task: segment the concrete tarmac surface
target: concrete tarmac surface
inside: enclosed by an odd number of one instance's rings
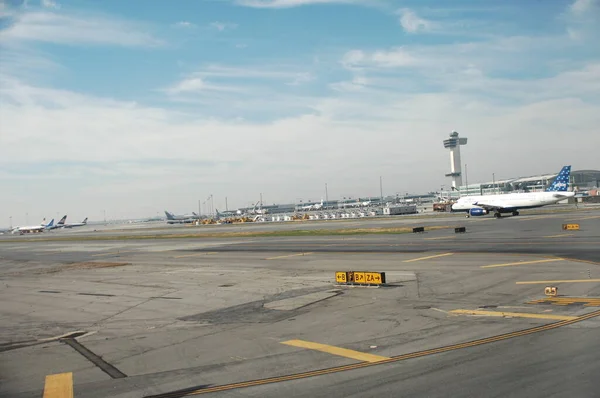
[[[75,397],[179,397],[199,395],[233,397],[361,397],[390,396],[413,397],[587,397],[600,396],[600,233],[600,210],[564,210],[560,212],[523,212],[519,217],[463,217],[456,215],[380,218],[339,222],[275,223],[249,225],[88,227],[33,236],[0,236],[0,397],[39,397],[49,383],[72,383]],[[335,271],[385,271],[387,286],[375,287],[336,285]],[[310,230],[395,228],[425,226],[425,233],[314,234]],[[307,236],[211,236],[232,231],[290,231],[305,230]],[[545,296],[546,286],[558,287],[558,297]],[[580,230],[562,230],[563,223],[578,223]],[[454,226],[466,226],[466,233],[454,233]]]

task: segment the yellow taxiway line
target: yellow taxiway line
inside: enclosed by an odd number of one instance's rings
[[[186,396],[201,395],[210,393],[227,391],[244,388],[284,382],[354,370],[417,358],[488,344],[555,329],[573,324],[589,319],[600,316],[600,310],[582,315],[571,320],[565,320],[507,333],[456,344],[415,352],[395,356],[388,359],[376,362],[362,362],[298,373],[232,383],[220,385],[188,391],[184,393],[178,391],[165,393],[152,396],[155,398],[180,398]]]
[[[558,235],[542,236],[545,238],[557,238],[570,236],[574,236],[574,234],[556,234]]]
[[[518,285],[539,284],[544,284],[565,283],[583,283],[590,282],[595,283],[600,282],[600,279],[581,279],[577,280],[557,280],[535,281],[519,281],[515,283]]]
[[[44,389],[43,398],[73,398],[73,376],[71,372],[67,373],[48,375],[46,376]]]
[[[530,264],[544,263],[549,262],[564,261],[564,259],[560,258],[553,258],[551,259],[537,260],[531,261],[513,262],[511,263],[495,264],[483,266],[479,267],[481,268],[492,268],[499,267],[514,266]]]
[[[503,317],[526,318],[542,319],[563,320],[573,320],[578,318],[575,316],[565,316],[561,315],[541,314],[526,313],[504,312],[487,311],[479,310],[468,310],[458,309],[449,311],[449,313],[453,314],[462,315],[476,315],[480,316]]]
[[[366,353],[329,345],[306,341],[300,340],[290,340],[282,342],[282,344],[288,345],[301,348],[305,348],[340,356],[358,360],[361,361],[373,363],[388,359],[390,358],[377,355]]]
[[[443,237],[438,237],[424,238],[424,240],[435,240],[450,239],[454,239],[457,237],[455,236],[441,236]]]
[[[444,253],[442,254],[429,256],[412,259],[402,261],[404,262],[412,262],[430,259],[437,258],[445,256],[453,255],[455,253]]]
[[[313,252],[306,252],[304,253],[298,253],[294,254],[277,256],[273,257],[265,258],[265,260],[270,260],[284,258],[299,256],[301,256],[313,254]]]
[[[186,255],[174,256],[174,258],[182,258],[198,256],[214,254],[216,254],[219,252],[201,252],[197,253],[191,254]]]

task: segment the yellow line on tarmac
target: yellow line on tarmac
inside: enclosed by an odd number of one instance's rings
[[[404,354],[381,361],[377,362],[362,362],[298,373],[232,383],[203,388],[184,392],[179,391],[169,392],[151,396],[155,398],[180,398],[184,396],[201,395],[238,389],[284,382],[337,373],[408,360],[466,348],[484,345],[555,329],[600,316],[600,310],[581,315],[572,320],[566,320],[538,326],[530,328],[456,344],[434,348],[432,349]]]
[[[174,258],[181,258],[198,256],[205,255],[213,254],[217,254],[219,252],[200,252],[198,253],[190,254],[186,255],[174,256]]]
[[[520,281],[516,282],[517,285],[538,284],[544,284],[563,283],[580,283],[591,282],[595,283],[596,282],[600,282],[600,279],[581,279],[579,280],[558,280],[536,281]]]
[[[449,239],[453,239],[457,237],[455,236],[444,236],[440,237],[436,237],[428,238],[424,238],[424,240],[436,240]]]
[[[479,268],[493,268],[497,267],[514,266],[529,264],[544,263],[549,262],[564,261],[564,259],[560,258],[553,258],[551,259],[538,260],[530,261],[515,262],[509,263],[497,264],[482,266]]]
[[[73,398],[73,377],[71,372],[67,373],[48,375],[46,376],[44,389],[43,398]]]
[[[307,252],[305,253],[300,253],[287,255],[277,256],[273,257],[265,258],[265,260],[270,260],[284,258],[299,256],[301,256],[313,254],[313,252]]]
[[[568,316],[545,314],[522,313],[506,312],[483,311],[479,310],[466,310],[459,309],[448,311],[452,314],[467,315],[477,315],[497,317],[510,317],[529,318],[542,319],[565,320],[573,320],[578,318],[575,316]]]
[[[574,234],[558,234],[559,235],[542,236],[545,238],[557,238],[570,236],[574,236]]]
[[[305,348],[345,357],[355,359],[361,361],[373,363],[389,359],[389,358],[372,354],[360,352],[352,350],[329,345],[323,344],[300,340],[288,340],[281,343],[288,345],[301,348]]]
[[[412,259],[402,261],[404,262],[413,262],[418,261],[435,258],[451,255],[455,253],[446,253],[442,254],[423,257]]]

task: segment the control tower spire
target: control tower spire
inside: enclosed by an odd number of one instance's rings
[[[450,162],[451,172],[445,175],[448,177],[452,177],[452,188],[455,190],[459,190],[462,185],[462,172],[461,168],[460,147],[462,145],[467,145],[467,138],[459,138],[458,132],[454,131],[450,134],[450,138],[443,141],[444,147],[450,149]]]

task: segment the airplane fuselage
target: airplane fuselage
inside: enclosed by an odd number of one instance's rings
[[[494,195],[472,196],[461,197],[452,207],[452,211],[464,211],[468,212],[472,209],[487,209],[492,208],[499,213],[507,213],[516,211],[522,209],[535,208],[557,203],[561,201],[574,196],[574,192],[536,192],[534,193],[515,193]]]

